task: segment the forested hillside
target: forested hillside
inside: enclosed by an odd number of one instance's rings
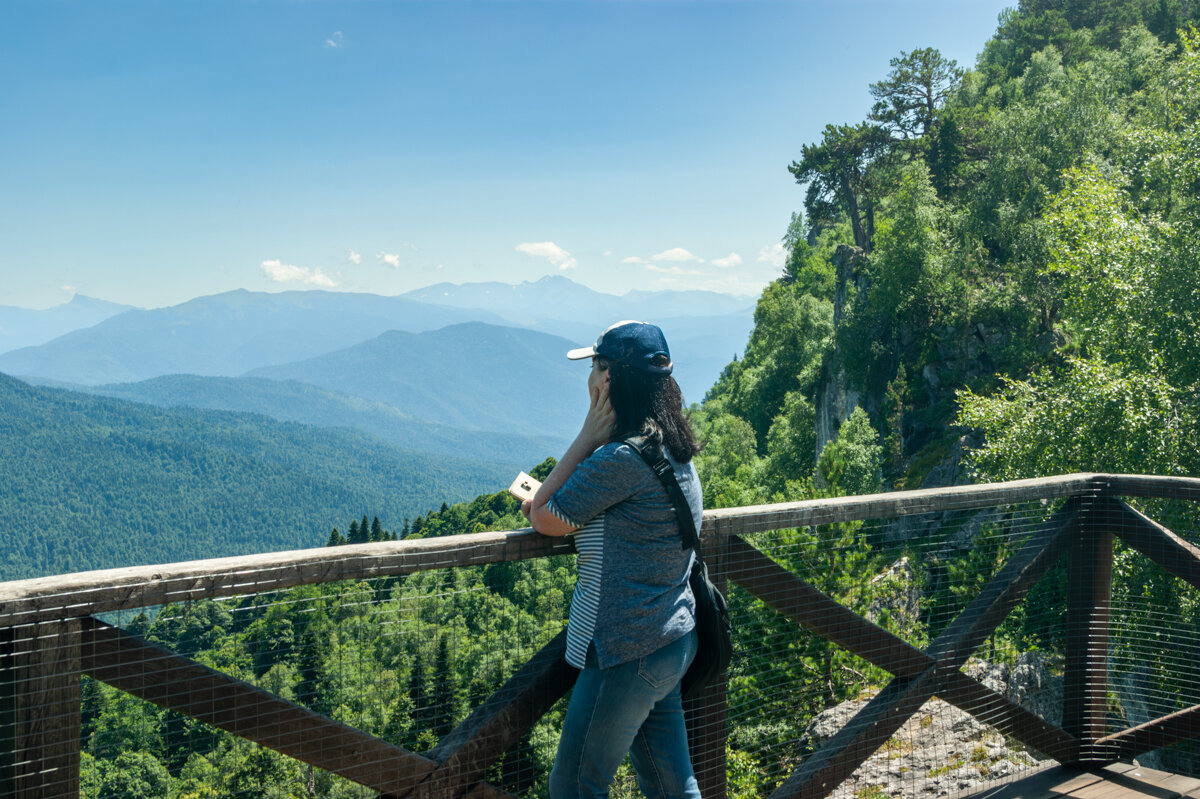
[[[0,579],[12,579],[88,569],[156,563],[317,546],[324,543],[333,521],[369,511],[395,526],[449,500],[471,496],[485,488],[509,483],[511,470],[454,458],[413,453],[351,430],[314,428],[241,413],[160,408],[54,389],[36,388],[0,373],[0,526],[9,531],[0,544]]]
[[[789,170],[806,189],[804,209],[785,234],[789,257],[784,274],[762,293],[745,357],[730,364],[692,416],[707,443],[698,460],[708,508],[1080,470],[1196,474],[1200,355],[1197,216],[1200,193],[1200,40],[1188,28],[1200,9],[1169,0],[1094,2],[1030,0],[1004,16],[973,70],[923,48],[901,53],[869,91],[876,103],[868,119],[828,125],[821,140],[804,146]],[[532,647],[559,628],[572,581],[569,561],[549,560],[287,592],[273,604],[202,603],[132,620],[129,628],[391,740],[424,749],[516,665],[489,654],[498,630],[516,631]],[[85,789],[106,796],[364,796],[368,793],[88,682],[84,734]],[[737,588],[730,591],[740,645],[783,640],[779,663],[736,663],[730,677],[730,719],[755,719],[730,731],[731,796],[763,795],[779,782],[776,769],[804,757],[800,733],[824,707],[876,690],[886,678],[827,643],[804,636]],[[908,641],[923,645],[1003,560],[1009,546],[990,517],[961,532],[963,559],[953,568],[921,561],[921,550],[899,536],[885,542],[853,524],[782,532],[784,561],[836,599],[861,612],[888,564],[907,562],[920,610],[878,622]],[[510,497],[493,493],[413,519],[400,535],[442,535],[523,524]],[[552,712],[489,779],[515,794],[542,795],[560,718]],[[1161,574],[1119,553],[1113,607],[1142,594],[1150,607],[1178,612],[1183,628],[1193,629],[1200,610]],[[1036,648],[1051,660],[1060,653],[1061,613],[1031,614],[1007,622],[989,642],[989,655],[999,660]],[[1166,669],[1153,662],[1138,677],[1157,681],[1164,705],[1178,698]],[[783,688],[764,699],[753,669],[769,667]],[[1054,574],[1035,601],[1058,609]],[[367,521],[351,511],[356,541]],[[339,544],[350,528],[325,534]]]
[[[1076,471],[1196,473],[1200,294],[1197,289],[1200,71],[1195,7],[1168,2],[1057,2],[1033,0],[1006,14],[971,71],[926,48],[903,52],[869,92],[876,102],[867,120],[826,126],[821,140],[804,146],[789,170],[806,189],[804,208],[785,236],[789,257],[784,275],[763,292],[745,357],[729,366],[696,416],[708,440],[703,469],[710,506],[803,498],[822,491],[844,493]]]

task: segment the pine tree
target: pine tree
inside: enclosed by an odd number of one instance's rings
[[[383,530],[378,516],[375,516],[372,521],[370,539],[372,541],[383,541],[388,539]]]
[[[357,521],[351,520],[349,527],[349,531],[347,537],[347,543],[354,544],[362,543],[363,539],[360,535],[359,529]]]
[[[347,543],[346,538],[339,532],[338,528],[334,527],[331,533],[326,546],[330,547],[343,545]]]
[[[452,670],[449,655],[447,636],[440,636],[435,663],[432,728],[439,740],[444,738],[453,728],[455,697],[457,693],[456,677]]]
[[[420,651],[415,649],[412,655],[412,667],[407,691],[411,706],[412,725],[405,742],[405,748],[416,751],[422,732],[430,729],[432,725],[432,717],[426,681],[425,669]]]

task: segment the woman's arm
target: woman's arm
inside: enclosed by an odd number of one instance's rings
[[[607,379],[590,390],[591,400],[588,412],[580,432],[542,484],[532,500],[526,500],[522,505],[522,511],[530,521],[535,531],[549,536],[561,536],[572,532],[576,529],[550,512],[546,505],[553,496],[566,482],[578,466],[598,448],[609,441],[615,422],[615,415],[608,397],[609,384]]]

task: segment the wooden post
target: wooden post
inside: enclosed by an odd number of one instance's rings
[[[1113,525],[1120,517],[1120,509],[1111,498],[1099,497],[1084,501],[1078,541],[1068,549],[1068,598],[1063,710],[1063,728],[1079,740],[1078,764],[1106,762],[1111,759],[1096,742],[1107,734],[1105,727],[1113,556]]]
[[[701,794],[706,799],[725,799],[727,792],[726,744],[727,740],[727,680],[724,675],[720,680],[708,686],[696,697],[684,702],[690,754]],[[728,536],[714,536],[705,544],[705,559],[710,579],[723,594],[727,593],[726,545]]]
[[[80,754],[80,624],[76,618],[3,628],[0,632],[0,796],[6,799],[78,799]]]

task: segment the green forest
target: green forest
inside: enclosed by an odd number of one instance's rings
[[[86,570],[312,547],[323,542],[329,520],[369,511],[390,520],[411,516],[509,479],[509,471],[497,465],[400,449],[358,431],[281,422],[255,414],[181,408],[162,408],[56,389],[35,387],[0,373],[0,525],[10,532],[0,540],[0,579],[17,579]]]
[[[1194,475],[1200,471],[1200,283],[1200,127],[1200,10],[1177,0],[1027,0],[1005,14],[973,67],[953,63],[931,48],[900,52],[867,91],[875,103],[867,119],[829,125],[786,166],[804,203],[782,238],[789,254],[784,273],[761,293],[749,344],[690,414],[706,446],[697,459],[708,508],[1085,471]],[[570,557],[290,590],[272,597],[164,608],[117,622],[138,634],[417,751],[425,750],[561,627],[574,578]],[[367,791],[88,681],[85,685],[84,796],[128,797],[366,797]],[[741,798],[767,793],[803,753],[798,731],[823,708],[881,685],[887,676],[794,631],[736,588],[729,593],[741,642],[775,641],[790,654],[781,692],[765,694],[754,663],[736,664],[730,675],[730,719],[755,719],[730,731],[730,792]],[[841,602],[862,611],[881,588],[870,579],[908,550],[860,525],[782,532],[775,557]],[[502,493],[450,505],[388,530],[364,517],[329,535],[329,544],[523,527],[515,502]],[[966,560],[927,587],[920,617],[878,621],[914,644],[926,641],[1002,560],[1010,541],[984,528]],[[555,711],[488,778],[518,795],[543,795],[560,718]],[[1057,647],[1056,616],[1026,612],[1005,625],[988,645],[994,658]],[[1146,594],[1176,610],[1193,629],[1200,608],[1119,553],[1117,597]],[[1060,585],[1051,578],[1036,601],[1050,607]],[[1172,696],[1169,668],[1157,672],[1167,702]],[[615,794],[629,795],[628,774]]]

